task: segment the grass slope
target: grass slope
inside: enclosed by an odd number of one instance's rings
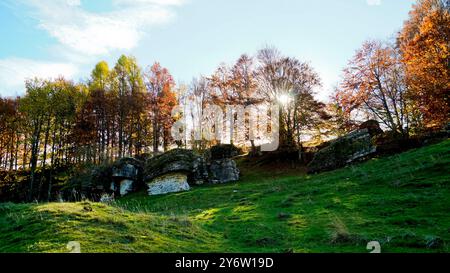
[[[373,160],[337,171],[310,176],[286,172],[264,171],[241,164],[245,174],[241,182],[234,184],[199,187],[188,192],[148,198],[143,192],[119,200],[115,205],[92,203],[0,204],[0,252],[67,252],[66,245],[69,241],[80,241],[82,252],[366,252],[367,241],[378,240],[381,244],[382,252],[449,252],[450,232],[450,140],[441,143],[395,156]]]

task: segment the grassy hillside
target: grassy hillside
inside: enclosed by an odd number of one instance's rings
[[[0,252],[66,252],[66,244],[70,241],[81,242],[81,252],[366,252],[367,241],[378,240],[381,244],[383,252],[449,252],[450,234],[450,140],[445,142],[391,157],[378,159],[337,171],[310,176],[293,173],[252,168],[242,163],[244,178],[237,184],[199,187],[188,192],[150,198],[143,193],[131,195],[110,206],[96,203],[61,203],[16,205],[0,204]]]

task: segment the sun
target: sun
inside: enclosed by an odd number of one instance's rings
[[[293,98],[290,96],[286,94],[281,94],[283,95],[278,96],[278,101],[283,105],[287,105],[292,102]]]

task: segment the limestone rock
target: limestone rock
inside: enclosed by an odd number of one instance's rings
[[[112,192],[116,192],[117,190],[117,188],[115,182],[111,182],[110,189]]]
[[[190,187],[187,181],[188,179],[187,175],[182,173],[172,173],[154,178],[151,182],[147,183],[149,195],[158,195],[177,192],[186,191],[190,190]]]
[[[210,160],[208,156],[205,157],[197,154],[190,150],[176,149],[166,153],[147,159],[143,171],[144,175],[143,178],[148,187],[148,191],[150,195],[163,194],[173,192],[185,191],[189,190],[191,185],[201,185],[207,183],[225,183],[239,180],[239,171],[235,162],[231,159],[224,159]]]
[[[134,181],[133,180],[125,179],[120,182],[120,195],[123,196],[133,191],[133,185]]]
[[[104,194],[103,194],[100,199],[99,201],[100,203],[104,203],[108,204],[113,203],[115,199],[114,200],[114,195]]]
[[[210,179],[213,183],[225,183],[238,181],[240,176],[240,172],[236,165],[235,161],[231,159],[224,159],[220,160],[215,160],[211,162],[210,169],[211,176]]]
[[[121,178],[136,179],[138,172],[137,168],[133,165],[129,164],[121,164],[123,165],[115,166],[113,168],[112,176],[114,177]]]
[[[308,166],[308,173],[314,173],[336,169],[344,166],[357,160],[368,156],[376,152],[376,147],[372,142],[372,138],[369,132],[369,129],[358,130],[351,133],[332,142],[327,146],[316,153],[312,161]]]
[[[142,167],[142,162],[133,158],[123,158],[118,161],[112,166],[112,177],[113,181],[110,188],[114,192],[119,191],[120,195],[123,196],[133,191],[136,185],[135,184],[139,176],[139,172]]]
[[[186,175],[193,183],[198,184],[208,180],[208,173],[204,158],[190,150],[176,149],[147,160],[144,169],[144,182],[152,181],[152,180],[160,176],[173,173],[181,173]]]

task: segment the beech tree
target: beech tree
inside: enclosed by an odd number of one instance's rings
[[[258,59],[260,63],[258,70],[258,86],[266,98],[278,102],[280,109],[280,147],[286,149],[295,149],[300,143],[301,120],[307,122],[306,115],[312,117],[314,112],[319,108],[306,112],[301,110],[307,109],[308,105],[314,105],[319,106],[313,97],[314,89],[321,86],[321,81],[319,76],[309,64],[290,57],[284,57],[277,49],[268,47],[258,51]]]
[[[188,92],[188,97],[189,105],[187,111],[190,115],[192,122],[193,130],[188,137],[192,140],[193,149],[201,151],[205,149],[207,144],[208,144],[204,138],[203,134],[205,123],[202,119],[205,110],[208,104],[213,103],[218,103],[218,96],[213,95],[210,80],[205,77],[201,76],[201,77],[193,79],[189,87]]]
[[[441,128],[443,124],[449,120],[450,104],[449,97],[450,87],[450,1],[442,0],[419,0],[414,6],[407,21],[399,35],[398,42],[402,55],[402,60],[406,69],[406,79],[410,89],[409,96],[414,104],[414,108],[418,109],[422,117],[425,127],[434,128]]]
[[[49,93],[48,82],[35,79],[26,82],[26,95],[20,102],[21,112],[24,113],[25,117],[28,121],[30,126],[30,139],[31,147],[30,170],[30,182],[28,198],[30,202],[33,197],[33,191],[35,186],[36,170],[38,163],[41,143],[42,139],[41,135],[45,121],[49,111]]]
[[[231,111],[231,113],[227,113],[232,120],[232,124],[229,124],[231,142],[246,142],[249,137],[249,130],[236,130],[238,125],[243,126],[243,124],[237,124],[238,121],[249,123],[249,113],[245,113],[242,121],[236,116],[235,109],[227,108],[227,106],[233,106],[246,107],[259,104],[264,101],[258,92],[258,88],[256,76],[256,65],[253,58],[243,53],[239,58],[234,65],[230,68],[223,63],[208,80],[211,91],[211,99],[214,104],[221,106],[223,111]],[[257,152],[254,140],[252,138],[250,141],[253,153]]]
[[[406,97],[407,88],[404,75],[404,70],[397,50],[393,47],[377,41],[369,41],[364,43],[362,47],[355,55],[344,70],[343,80],[335,94],[336,101],[344,110],[347,115],[351,115],[355,111],[361,110],[371,118],[376,118],[392,131],[401,134],[408,134],[409,126],[409,115],[407,105]]]
[[[151,117],[152,123],[152,136],[153,152],[158,154],[161,143],[166,150],[168,146],[170,138],[170,128],[174,121],[171,115],[172,110],[177,104],[177,100],[173,89],[175,84],[172,76],[167,68],[163,68],[159,63],[154,63],[147,71],[145,75],[145,85],[146,87],[149,105],[149,109],[148,113]]]
[[[22,142],[22,138],[20,133],[23,129],[20,113],[18,107],[18,99],[4,99],[0,98],[0,167],[11,170],[16,169],[17,171],[18,164],[18,160],[19,146]]]

